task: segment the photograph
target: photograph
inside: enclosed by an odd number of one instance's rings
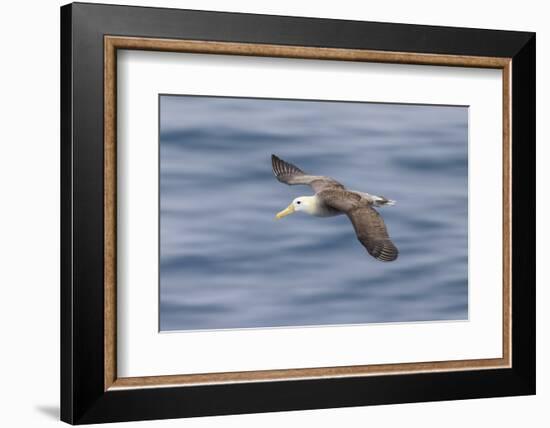
[[[536,230],[537,82],[537,47],[545,35],[543,25],[519,6],[495,15],[494,8],[455,8],[452,12],[415,4],[413,8],[375,4],[366,8],[270,7],[152,4],[66,3],[49,16],[42,6],[28,17],[40,17],[41,41],[50,36],[54,50],[40,49],[16,62],[19,79],[7,79],[14,91],[13,109],[25,113],[10,140],[38,142],[36,154],[8,157],[23,178],[5,182],[28,182],[28,191],[15,190],[17,201],[31,201],[13,212],[36,214],[47,197],[56,207],[58,229],[39,216],[22,227],[5,222],[18,238],[9,253],[25,253],[26,266],[16,266],[14,285],[33,270],[38,291],[33,315],[52,308],[58,312],[51,324],[41,315],[39,340],[58,345],[46,360],[30,366],[32,379],[49,379],[33,388],[34,413],[24,404],[14,406],[12,419],[36,427],[42,419],[77,424],[150,421],[152,425],[179,418],[241,425],[244,416],[254,426],[308,425],[325,426],[368,420],[376,424],[446,419],[456,404],[456,426],[475,425],[481,411],[505,427],[521,425],[523,416],[541,414],[539,378],[547,379],[548,370],[537,370],[537,308]],[[32,258],[25,250],[37,249],[36,226],[57,237],[58,263],[42,255],[52,253],[55,236]],[[51,195],[37,190],[44,182],[18,159],[55,171]],[[33,64],[47,64],[46,53],[55,63],[42,79],[27,79]],[[57,265],[59,294],[42,285],[46,270]],[[21,307],[9,319],[23,319],[25,331],[34,331],[37,317],[21,317]],[[28,98],[44,106],[29,128]],[[21,97],[20,87],[38,85],[44,96]],[[58,132],[60,148],[49,150],[47,129]],[[11,29],[24,40],[7,46],[33,46],[27,33]],[[33,339],[22,352],[33,356],[39,344]],[[18,375],[8,388],[27,388]],[[34,237],[30,247],[20,233]],[[16,150],[29,144],[7,144]],[[29,287],[7,287],[27,293]],[[13,329],[20,345],[20,327]]]
[[[159,331],[164,332],[207,330],[348,325],[378,323],[468,321],[468,106],[411,104],[159,94]]]

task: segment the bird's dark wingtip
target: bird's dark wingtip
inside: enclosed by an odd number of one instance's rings
[[[276,177],[280,179],[281,176],[302,175],[305,173],[300,169],[294,165],[290,163],[283,160],[276,155],[272,154],[272,168],[274,173]]]
[[[379,260],[383,262],[390,262],[395,261],[398,257],[399,253],[398,250],[393,243],[389,242],[389,244],[385,246],[375,255],[373,254],[374,257]]]
[[[272,165],[272,170],[275,176],[278,178],[280,172],[279,169],[279,165],[281,161],[281,159],[277,156],[274,154],[271,155]]]
[[[283,168],[286,162],[284,161],[276,155],[274,154],[271,155],[273,172],[277,175],[281,174]]]

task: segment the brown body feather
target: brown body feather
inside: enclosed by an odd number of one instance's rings
[[[355,192],[348,191],[344,189],[329,189],[317,193],[316,196],[322,200],[324,204],[330,207],[346,214],[350,220],[353,226],[358,239],[372,256],[382,261],[394,261],[398,256],[398,250],[390,239],[384,221],[380,215],[372,205],[372,202]]]

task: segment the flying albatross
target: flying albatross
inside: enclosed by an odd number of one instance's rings
[[[288,207],[276,215],[277,220],[297,211],[303,211],[311,215],[322,217],[327,217],[344,214],[348,216],[354,228],[358,239],[370,255],[381,261],[394,261],[398,256],[398,250],[389,237],[384,221],[374,207],[392,205],[396,202],[383,197],[346,189],[342,184],[330,177],[305,174],[300,168],[277,157],[272,154],[272,167],[274,175],[280,182],[290,185],[310,185],[314,192],[315,196],[302,196],[294,199]]]

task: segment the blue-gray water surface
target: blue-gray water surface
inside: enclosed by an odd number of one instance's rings
[[[160,327],[161,331],[453,320],[468,318],[467,246],[468,184],[468,107],[308,101],[160,95]],[[380,209],[391,237],[400,252],[398,260],[386,264],[371,257],[360,244],[347,217],[317,218],[299,212],[278,221],[273,217],[297,196],[313,194],[308,186],[288,186],[278,182],[270,169],[272,152],[309,173],[332,176],[349,188],[396,199],[397,205]]]

